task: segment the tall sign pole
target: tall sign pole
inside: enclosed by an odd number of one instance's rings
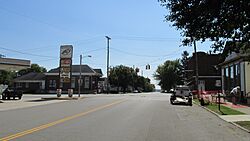
[[[71,45],[62,45],[60,48],[60,61],[59,78],[59,87],[63,89],[65,83],[65,86],[71,89],[71,82],[72,68],[71,70],[72,66],[72,60],[73,50],[73,46]],[[69,94],[70,97],[73,95]]]
[[[111,38],[107,36],[105,36],[107,40],[107,94],[108,94],[110,90],[109,85],[109,46]]]

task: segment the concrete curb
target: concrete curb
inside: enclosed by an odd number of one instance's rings
[[[43,97],[40,99],[45,100],[74,100],[83,99],[86,97],[79,97],[81,98],[77,97],[50,97],[52,98],[48,97],[50,98]]]
[[[0,101],[0,103],[5,103],[1,101]]]
[[[243,130],[249,133],[250,133],[250,131],[247,129],[241,126],[236,123],[232,122],[228,122]]]
[[[195,102],[193,102],[193,103],[202,108],[210,112],[218,117],[222,120],[231,124],[241,129],[242,130],[247,132],[250,133],[250,131],[247,129],[233,122],[229,122],[220,117],[220,115],[213,111],[203,106],[202,106]]]

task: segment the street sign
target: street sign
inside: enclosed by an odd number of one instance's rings
[[[61,62],[61,67],[70,67],[71,63],[71,59],[67,58],[63,58],[65,59],[61,59],[60,64]]]
[[[60,48],[60,58],[72,58],[73,52],[73,46],[71,45],[62,45]]]
[[[73,50],[73,46],[71,45],[63,45],[61,46],[60,47],[60,73],[59,71],[60,82],[65,83],[70,83],[71,81],[71,75],[72,71],[71,73],[72,60]]]

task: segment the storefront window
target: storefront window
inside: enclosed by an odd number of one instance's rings
[[[72,77],[71,82],[71,88],[75,88],[75,79],[76,81],[75,77]]]
[[[89,82],[90,84],[89,80],[90,81],[89,78],[90,77],[85,77],[84,82],[84,88],[89,89]]]
[[[56,80],[49,80],[49,87],[52,88],[56,88]]]

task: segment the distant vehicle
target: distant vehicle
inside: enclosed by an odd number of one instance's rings
[[[17,88],[6,88],[2,93],[2,100],[13,98],[14,100],[17,96],[18,99],[21,99],[23,94],[24,93],[20,90],[15,89]]]
[[[170,89],[169,93],[170,91],[170,93],[174,93],[174,89]]]
[[[188,86],[180,85],[182,86],[177,86],[175,90],[171,96],[170,99],[171,104],[184,103],[189,105],[192,106],[192,93],[189,88]]]
[[[141,91],[139,90],[134,90],[133,93],[141,93]]]

